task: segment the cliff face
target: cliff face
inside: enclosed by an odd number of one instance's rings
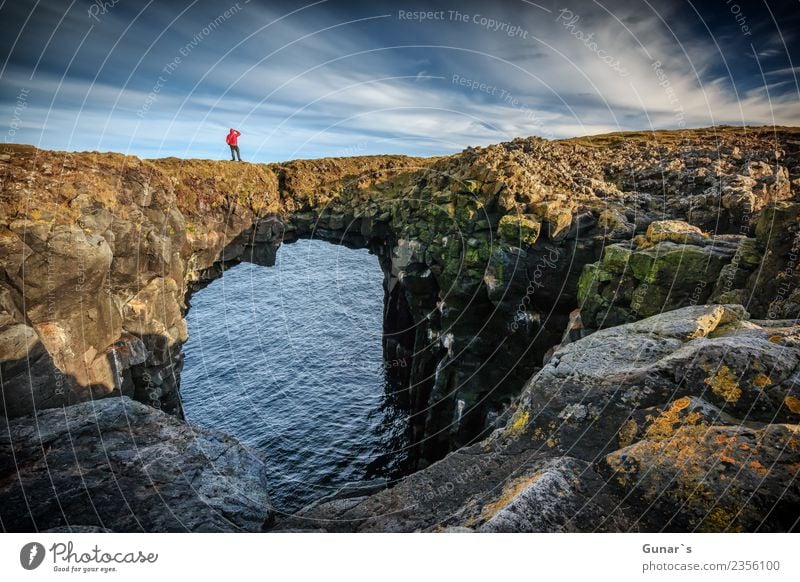
[[[748,348],[758,333],[765,350],[748,352],[763,368],[764,378],[750,379],[766,396],[749,395],[746,406],[761,405],[759,423],[796,423],[797,402],[790,380],[796,365],[796,328],[771,322],[800,316],[797,258],[800,247],[800,129],[727,129],[611,135],[554,142],[530,138],[431,159],[390,156],[309,160],[267,165],[181,159],[144,160],[116,154],[48,152],[25,146],[2,146],[0,218],[0,363],[4,414],[11,418],[107,395],[124,395],[180,417],[179,383],[186,326],[183,318],[189,295],[241,260],[271,266],[279,245],[310,236],[375,252],[385,273],[386,312],[384,345],[386,361],[404,360],[405,366],[391,366],[401,402],[417,413],[412,430],[420,466],[498,429],[510,439],[502,454],[488,457],[490,481],[472,480],[469,491],[431,497],[408,522],[367,521],[367,514],[405,502],[402,488],[451,483],[444,476],[500,437],[463,449],[359,507],[354,523],[365,528],[409,529],[461,526],[507,529],[522,515],[489,524],[499,509],[523,493],[533,499],[576,483],[570,476],[577,470],[587,491],[622,468],[631,476],[649,463],[663,438],[652,438],[651,421],[663,414],[687,416],[723,439],[770,439],[792,444],[794,425],[740,427],[750,416],[731,401],[705,395],[704,389],[740,391],[745,360],[707,362],[690,380],[667,379],[669,366],[683,366],[686,349],[711,350],[715,344]],[[592,338],[614,342],[596,329],[627,330],[623,350],[633,350],[646,339],[632,322],[670,310],[705,303],[744,304],[755,323],[731,306],[723,318],[689,338],[664,334],[649,369],[629,368],[657,383],[659,397],[586,403],[583,396],[616,372],[600,358],[590,358],[592,381],[556,370]],[[697,451],[720,451],[695,429],[676,433]],[[710,341],[723,319],[742,322],[745,335],[729,331]],[[561,434],[574,412],[591,429]],[[498,500],[485,495],[509,477],[515,485]],[[464,510],[461,521],[441,518],[438,506]],[[546,392],[554,373],[565,395]],[[571,440],[574,444],[555,455],[540,452]],[[523,460],[532,469],[519,476],[510,469]],[[539,521],[525,529],[557,527]],[[617,449],[602,444],[619,436]],[[611,423],[595,431],[599,419]]]
[[[797,250],[798,129],[775,130],[731,129],[616,135],[552,142],[531,137],[432,160],[387,156],[314,160],[265,165],[170,159],[147,161],[116,154],[47,152],[24,146],[4,146],[2,153],[0,340],[5,415],[12,417],[108,394],[123,394],[180,416],[178,392],[187,295],[241,260],[270,266],[280,244],[308,236],[375,251],[386,274],[386,359],[406,359],[407,366],[394,366],[406,405],[424,411],[413,427],[419,458],[434,459],[507,422],[515,398],[570,323],[576,336],[687,304],[717,300],[745,303],[755,317],[797,317],[797,274],[792,257]],[[679,219],[702,230],[693,236],[657,221]],[[586,306],[583,325],[569,316],[581,301]]]

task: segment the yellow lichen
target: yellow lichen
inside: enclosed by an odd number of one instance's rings
[[[795,414],[800,414],[800,400],[796,397],[791,395],[787,395],[784,399],[784,403],[789,410]]]
[[[618,439],[620,448],[624,448],[632,444],[638,431],[638,426],[635,420],[629,418],[620,428],[618,432]]]
[[[655,418],[647,429],[645,435],[646,438],[652,440],[658,440],[670,438],[674,434],[676,430],[682,426],[691,426],[696,425],[702,420],[702,415],[698,412],[694,411],[689,413],[682,417],[680,413],[692,403],[689,397],[681,397],[673,402],[668,409],[662,412],[659,416]]]
[[[719,506],[716,507],[706,515],[697,531],[705,533],[724,532],[724,531],[733,532],[742,532],[742,526],[735,523],[737,512],[727,510]]]
[[[535,440],[540,441],[544,441],[548,447],[553,448],[558,445],[558,440],[554,425],[551,423],[547,429],[540,427],[536,427],[533,431],[532,435]]]
[[[506,432],[507,435],[516,435],[521,434],[527,425],[529,420],[529,411],[523,411],[516,416],[508,430]]]
[[[764,374],[758,374],[753,381],[754,385],[761,389],[765,388],[773,383],[770,377]]]
[[[511,482],[504,487],[500,496],[495,500],[485,505],[481,511],[480,520],[486,521],[511,502],[522,492],[528,487],[540,479],[542,473],[538,472],[531,476],[521,477]]]
[[[738,384],[736,377],[727,365],[722,365],[715,374],[705,380],[705,383],[711,387],[712,392],[723,398],[727,403],[734,403],[738,401],[742,393],[741,389]]]

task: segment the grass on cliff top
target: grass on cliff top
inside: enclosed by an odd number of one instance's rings
[[[574,144],[589,147],[611,147],[629,143],[648,143],[668,145],[678,144],[684,141],[708,138],[728,137],[733,135],[746,136],[767,135],[775,133],[789,133],[800,137],[800,127],[782,126],[776,126],[746,127],[721,125],[714,127],[673,130],[661,130],[616,132],[554,140],[559,143]]]
[[[388,196],[398,195],[395,189],[407,185],[402,176],[410,176],[428,167],[439,158],[419,158],[402,155],[371,155],[362,156],[293,160],[280,163],[242,163],[225,160],[201,160],[165,158],[148,161],[172,177],[180,209],[190,214],[198,208],[217,207],[234,197],[239,203],[263,213],[292,212],[326,205],[336,200],[343,201],[350,198],[379,197],[381,192]]]

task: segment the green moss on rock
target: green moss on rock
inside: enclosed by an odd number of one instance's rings
[[[506,243],[518,246],[525,245],[533,245],[536,241],[541,231],[541,222],[533,215],[506,215],[501,218],[498,227],[498,233],[501,239]]]

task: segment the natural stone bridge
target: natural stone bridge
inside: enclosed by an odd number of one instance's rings
[[[402,403],[417,413],[412,430],[420,467],[503,426],[513,435],[531,432],[539,442],[546,427],[528,425],[541,402],[517,400],[525,384],[550,357],[554,350],[597,329],[634,321],[670,309],[711,302],[744,304],[754,318],[795,319],[800,309],[796,263],[800,160],[797,129],[760,130],[723,129],[612,135],[552,142],[531,137],[438,159],[383,156],[294,161],[282,164],[236,164],[216,161],[165,159],[147,161],[117,154],[48,152],[25,146],[2,147],[0,335],[4,413],[10,417],[108,395],[125,395],[180,416],[179,383],[188,296],[240,261],[272,265],[278,245],[311,237],[375,252],[385,273],[385,359],[407,363],[390,367]]]
[[[544,353],[558,343],[576,304],[582,267],[597,260],[608,243],[628,241],[654,220],[678,217],[716,233],[733,233],[726,243],[731,250],[708,268],[703,253],[691,266],[707,284],[693,301],[702,303],[711,296],[718,271],[732,259],[742,232],[747,233],[764,204],[793,197],[787,168],[797,170],[795,133],[778,136],[788,160],[771,166],[776,137],[767,132],[726,131],[722,147],[713,133],[662,134],[660,150],[636,135],[560,142],[522,139],[445,158],[422,159],[396,156],[326,159],[265,165],[174,159],[146,161],[114,154],[48,152],[22,146],[6,146],[3,177],[4,309],[13,324],[5,335],[4,393],[7,412],[11,416],[109,393],[122,393],[179,414],[179,380],[186,329],[183,317],[188,295],[240,260],[271,266],[278,245],[309,236],[375,252],[385,273],[385,359],[406,361],[406,366],[393,367],[404,403],[419,413],[413,431],[423,457],[435,458],[500,424],[522,385],[541,364]],[[663,290],[676,276],[678,266],[659,272],[660,295],[640,316],[689,302],[684,289],[674,289],[668,301]],[[593,319],[610,300],[588,298],[589,328],[619,323],[620,290],[604,324]],[[759,312],[766,312],[769,294],[753,293]],[[583,278],[609,288],[596,269]],[[735,287],[748,287],[742,269]],[[666,258],[691,256],[680,249]],[[763,277],[749,286],[769,285]]]

